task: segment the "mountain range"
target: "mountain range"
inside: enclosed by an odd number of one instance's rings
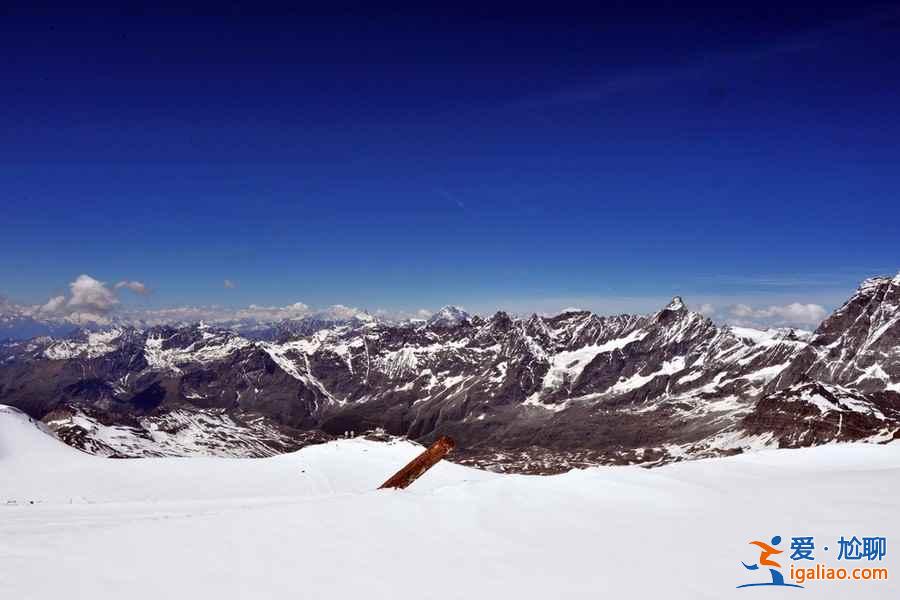
[[[554,316],[515,318],[501,311],[485,318],[448,306],[426,319],[390,323],[361,312],[305,316],[247,330],[210,323],[140,326],[115,323],[0,344],[0,404],[13,405],[49,425],[67,443],[93,453],[119,457],[181,455],[265,456],[346,435],[403,436],[426,443],[445,433],[458,441],[455,460],[496,470],[546,474],[594,464],[660,464],[687,458],[726,455],[763,447],[795,447],[846,441],[885,442],[900,438],[900,275],[870,278],[813,332],[784,329],[760,330],[720,325],[693,311],[678,296],[654,314],[602,316],[574,309]]]

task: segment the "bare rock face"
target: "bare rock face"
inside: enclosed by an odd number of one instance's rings
[[[752,412],[743,418],[742,425],[750,434],[771,435],[780,447],[802,447],[834,441],[857,441],[869,439],[876,441],[891,441],[898,433],[897,425],[900,415],[895,404],[878,396],[868,396],[860,392],[839,386],[810,381],[798,384],[765,396],[759,400]]]
[[[900,292],[900,274],[894,277],[875,277],[864,281],[853,296],[819,326],[810,345],[786,373],[781,385],[790,385],[804,377],[819,381],[847,386],[866,392],[881,391],[900,381]],[[894,390],[900,393],[900,385]]]
[[[0,402],[16,406],[52,425],[70,444],[105,455],[205,454],[258,456],[289,450],[350,431],[405,436],[428,443],[445,434],[459,442],[453,460],[513,472],[554,472],[594,464],[656,464],[693,457],[733,453],[756,447],[800,446],[837,441],[888,441],[900,431],[900,276],[871,278],[812,334],[787,330],[758,331],[720,326],[691,311],[679,296],[653,315],[599,316],[584,310],[516,319],[501,311],[485,319],[449,306],[427,320],[388,325],[366,315],[287,323],[254,340],[232,331],[199,325],[142,329],[122,327],[0,344]]]

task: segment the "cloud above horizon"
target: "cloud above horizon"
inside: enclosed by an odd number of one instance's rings
[[[71,310],[101,315],[110,312],[115,306],[119,304],[119,300],[113,291],[104,283],[86,274],[82,274],[70,283],[70,296],[65,306]]]
[[[114,287],[117,289],[125,288],[140,295],[147,295],[150,293],[150,289],[142,282],[136,281],[123,280],[118,282]]]
[[[123,304],[116,292],[125,289],[142,296],[152,293],[148,285],[139,280],[123,279],[111,285],[86,274],[82,274],[69,283],[69,294],[51,296],[44,305],[23,306],[25,313],[74,322],[168,324],[204,321],[215,323],[244,322],[274,322],[312,317],[328,320],[343,320],[373,316],[391,322],[414,318],[429,318],[435,309],[423,308],[405,310],[379,308],[372,311],[341,304],[318,309],[299,301],[284,305],[251,304],[245,307],[213,305],[176,306],[153,308]],[[687,307],[719,323],[757,328],[786,327],[813,329],[829,314],[824,304],[796,301],[769,296],[769,302],[763,304],[741,297],[724,297],[698,296],[695,303],[685,294]],[[550,316],[560,314],[562,306],[578,306],[600,315],[623,314],[653,314],[669,302],[665,297],[601,297],[528,299],[522,298],[512,302],[497,301],[489,306],[474,307],[473,314],[488,316],[500,309],[517,316],[528,316],[533,313]],[[236,286],[233,280],[223,280],[227,285]]]
[[[740,304],[730,307],[728,311],[731,320],[736,324],[751,324],[755,326],[796,326],[815,327],[828,315],[828,311],[820,304],[794,302],[783,306],[769,306],[762,308],[754,308],[745,304]]]
[[[140,322],[151,325],[189,323],[201,321],[211,323],[226,324],[238,322],[275,322],[313,317],[333,321],[348,320],[355,317],[364,319],[370,314],[362,309],[338,304],[318,309],[301,302],[297,302],[283,306],[267,306],[252,304],[246,307],[235,308],[220,306],[190,306],[124,311],[121,315],[131,321]]]
[[[66,304],[66,297],[61,295],[50,298],[50,300],[39,308],[41,312],[51,313],[55,313],[59,312],[63,310]]]
[[[696,310],[701,314],[711,317],[715,314],[715,307],[710,303],[704,303]]]
[[[71,320],[79,322],[102,321],[121,304],[115,290],[126,288],[138,294],[145,295],[149,293],[149,289],[144,283],[134,280],[123,280],[111,287],[104,282],[86,274],[81,274],[73,281],[69,283],[69,295],[59,295],[51,297],[45,304],[35,307],[35,311],[45,316],[66,316]]]

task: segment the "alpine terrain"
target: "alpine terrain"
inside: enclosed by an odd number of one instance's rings
[[[427,319],[392,323],[361,313],[326,319],[308,317],[249,329],[204,323],[142,326],[117,323],[0,344],[0,403],[16,407],[53,429],[68,444],[95,454],[120,457],[205,455],[254,457],[279,454],[350,433],[404,437],[426,443],[445,433],[458,441],[455,461],[502,471],[550,473],[593,464],[660,464],[683,459],[739,453],[748,449],[809,446],[838,441],[886,442],[900,438],[900,275],[870,278],[814,331],[760,330],[719,325],[691,310],[679,296],[654,314],[601,316],[585,311],[517,318],[500,311],[486,318],[449,306]]]

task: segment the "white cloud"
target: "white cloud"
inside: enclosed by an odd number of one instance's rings
[[[201,320],[208,323],[226,324],[238,321],[276,322],[288,319],[300,319],[306,317],[316,317],[329,320],[341,320],[351,318],[355,316],[365,318],[365,311],[341,305],[336,305],[323,309],[315,309],[301,301],[283,306],[269,306],[253,304],[243,308],[234,308],[219,306],[190,306],[130,311],[122,314],[132,320],[139,321],[149,325],[197,322]]]
[[[225,289],[233,289],[236,287],[236,283],[232,280],[228,279],[225,279],[223,283]]]
[[[761,308],[755,308],[745,304],[738,304],[730,307],[728,313],[731,321],[737,324],[736,320],[740,320],[738,324],[746,324],[758,326],[817,326],[828,314],[827,310],[819,304],[793,302],[785,305],[773,305]]]
[[[66,302],[66,297],[61,295],[53,297],[45,304],[40,307],[40,312],[49,313],[56,313],[60,312],[65,308]]]
[[[142,282],[136,281],[123,280],[115,284],[115,289],[127,288],[133,292],[142,295],[146,295],[150,293],[150,289]]]
[[[365,315],[365,311],[352,307],[339,304],[335,304],[316,313],[320,318],[331,320],[342,320]]]
[[[273,306],[263,306],[252,304],[246,308],[234,311],[229,318],[244,319],[267,320],[296,319],[308,316],[313,312],[309,306],[301,302],[294,303],[283,307]]]
[[[147,294],[151,291],[143,282],[131,280],[123,280],[111,287],[87,274],[82,274],[69,284],[70,292],[68,296],[62,295],[52,297],[44,304],[31,309],[46,316],[53,315],[61,317],[70,322],[81,323],[102,322],[120,303],[115,290],[126,288],[138,294]]]
[[[823,306],[816,304],[793,303],[782,307],[772,307],[775,315],[787,320],[794,320],[802,323],[813,324],[818,324],[827,316],[828,312]]]
[[[84,273],[70,284],[71,294],[52,297],[45,304],[23,307],[24,314],[41,314],[45,318],[57,318],[72,322],[99,318],[126,323],[142,323],[148,325],[204,321],[223,324],[239,321],[277,322],[281,320],[314,317],[330,320],[343,320],[352,318],[369,319],[371,314],[390,323],[412,318],[428,318],[434,314],[430,309],[378,310],[372,314],[355,307],[338,304],[321,309],[299,302],[279,306],[254,304],[241,308],[218,306],[187,306],[153,309],[122,305],[116,291],[125,288],[137,294],[151,293],[142,281],[124,279],[110,286]],[[815,328],[828,314],[823,304],[794,302],[791,296],[706,296],[697,298],[693,308],[688,297],[688,307],[718,322],[759,328],[778,327]],[[561,306],[579,306],[601,315],[622,314],[653,314],[669,301],[665,297],[586,297],[568,298],[522,299],[518,302],[494,302],[484,306],[482,314],[493,314],[499,307],[514,315],[527,316],[532,313],[557,315]],[[225,279],[224,286],[231,288],[237,287],[236,281]]]
[[[132,311],[123,313],[127,320],[152,325],[187,323],[201,321],[214,321],[226,310],[220,307],[209,307],[181,306],[178,307]]]
[[[112,321],[108,316],[89,312],[80,312],[76,311],[66,315],[65,320],[67,322],[83,326],[92,325],[98,325],[102,326],[109,325]]]
[[[753,316],[754,310],[751,306],[744,304],[738,304],[732,307],[731,307],[729,311],[731,315],[742,318],[749,317]]]
[[[105,283],[97,280],[83,273],[74,281],[70,285],[71,298],[67,301],[67,307],[76,311],[93,314],[104,314],[113,309],[119,302],[114,292],[107,287]]]

